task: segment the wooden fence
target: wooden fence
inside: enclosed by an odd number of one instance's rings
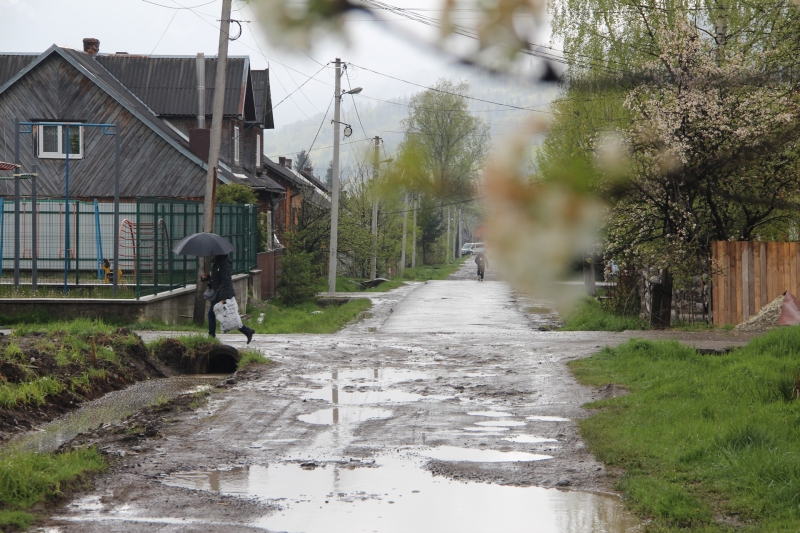
[[[800,292],[800,242],[741,242],[717,241],[712,243],[712,258],[715,272],[712,279],[712,299],[713,321],[714,325],[738,324],[756,314],[760,309],[787,290],[796,295]]]

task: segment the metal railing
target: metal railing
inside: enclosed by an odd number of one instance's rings
[[[97,288],[110,286],[103,263],[105,258],[112,264],[115,233],[119,239],[120,287],[134,290],[136,298],[185,286],[195,282],[198,264],[196,257],[175,255],[172,251],[173,246],[187,235],[199,232],[202,225],[203,202],[150,198],[140,198],[133,202],[120,202],[120,225],[114,228],[114,203],[53,200],[38,200],[34,214],[30,199],[20,199],[20,234],[19,259],[21,288],[35,284],[39,289],[64,287],[65,277],[69,288]],[[215,207],[214,232],[230,240],[237,249],[231,254],[234,273],[243,273],[257,267],[258,228],[257,205],[219,204]],[[0,207],[0,286],[14,285],[13,266],[15,262],[15,221],[14,200],[1,199]]]

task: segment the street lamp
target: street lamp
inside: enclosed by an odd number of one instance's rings
[[[357,87],[342,93],[342,96],[349,94],[358,94],[364,90],[360,87]]]

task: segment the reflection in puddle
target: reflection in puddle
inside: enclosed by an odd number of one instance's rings
[[[473,416],[496,417],[509,417],[513,416],[512,414],[503,412],[489,411],[479,411],[475,412],[469,412],[468,415]]]
[[[510,429],[506,427],[465,427],[461,429],[466,431],[483,432],[498,432],[507,431]]]
[[[44,452],[52,451],[79,434],[106,424],[121,421],[132,413],[153,405],[159,402],[170,400],[180,395],[208,389],[215,382],[226,376],[206,374],[204,375],[180,376],[169,378],[148,380],[136,383],[122,390],[110,392],[102,397],[84,404],[77,410],[70,413],[43,426],[40,431],[22,436],[12,441],[8,446],[16,446],[23,449]]]
[[[519,443],[530,444],[550,442],[558,442],[557,439],[547,438],[530,435],[515,435],[517,436],[507,437],[502,440]]]
[[[493,420],[489,421],[476,422],[475,425],[479,426],[492,427],[511,427],[524,426],[525,422],[521,421],[505,420]]]
[[[282,509],[258,520],[251,526],[270,530],[311,533],[357,533],[379,531],[383,533],[405,533],[416,531],[483,533],[494,531],[506,533],[580,533],[589,532],[622,533],[637,531],[642,523],[626,512],[617,498],[605,495],[529,487],[516,487],[479,483],[465,483],[434,476],[417,465],[412,458],[385,457],[378,459],[378,467],[357,467],[336,463],[306,471],[296,464],[275,464],[206,472],[189,472],[170,475],[163,481],[167,485],[277,501]]]
[[[423,397],[417,394],[393,390],[382,390],[356,391],[340,390],[335,387],[311,391],[303,396],[304,399],[311,400],[323,400],[334,404],[343,405],[357,405],[392,402],[412,402],[417,401]]]
[[[307,379],[315,381],[322,381],[326,382],[330,380],[344,382],[365,382],[396,383],[407,381],[434,379],[443,374],[438,372],[413,370],[389,367],[378,367],[379,368],[343,369],[338,371],[312,374],[304,376]]]
[[[568,418],[559,417],[555,416],[529,416],[525,418],[528,420],[540,421],[561,422],[568,422],[572,420]]]
[[[503,452],[495,450],[485,450],[470,448],[463,448],[452,446],[441,446],[428,450],[420,451],[419,454],[425,457],[442,461],[465,462],[511,462],[538,461],[552,459],[552,456],[520,452]]]
[[[384,409],[351,407],[336,407],[298,416],[298,420],[310,424],[321,425],[350,424],[375,419],[386,419],[392,417],[392,412]]]

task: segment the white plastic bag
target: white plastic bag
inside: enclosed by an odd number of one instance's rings
[[[223,305],[222,301],[214,305],[213,309],[215,314],[221,325],[222,332],[224,333],[241,328],[243,324],[240,317],[237,303],[235,298],[228,298]]]

